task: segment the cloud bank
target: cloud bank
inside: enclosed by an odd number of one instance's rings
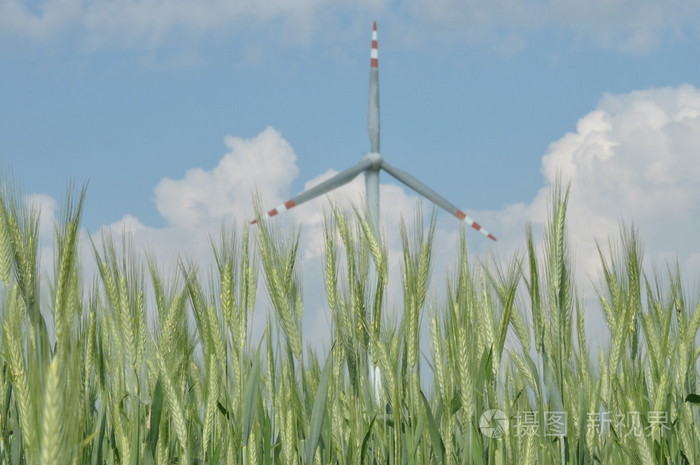
[[[628,53],[639,53],[648,51],[667,38],[680,36],[685,31],[692,31],[700,18],[700,6],[695,2],[688,0],[670,3],[662,0],[559,0],[555,1],[519,0],[479,0],[466,2],[459,0],[414,0],[406,2],[411,19],[431,25],[438,29],[445,29],[455,35],[470,38],[489,38],[502,42],[502,46],[512,47],[524,46],[525,40],[530,34],[541,31],[564,32],[573,35],[577,41],[590,43],[596,46]]]
[[[284,195],[288,195],[291,183],[297,176],[296,156],[290,144],[273,128],[267,128],[258,135],[250,139],[227,136],[223,141],[230,151],[222,157],[218,165],[210,170],[195,168],[188,171],[181,180],[164,179],[155,187],[155,199],[158,211],[172,226],[188,229],[206,227],[210,221],[220,219],[228,216],[253,218],[252,203],[252,193],[259,190],[265,201],[272,202],[281,201]]]
[[[659,88],[603,97],[597,108],[580,119],[575,132],[567,134],[551,144],[542,161],[541,171],[544,178],[544,185],[531,202],[509,206],[501,212],[489,212],[488,216],[506,232],[506,238],[517,237],[516,231],[528,220],[540,225],[546,221],[548,204],[553,186],[558,176],[571,182],[568,224],[580,276],[596,279],[599,265],[595,244],[597,238],[604,247],[609,239],[618,237],[621,222],[637,227],[644,243],[647,260],[660,265],[677,258],[683,270],[696,281],[700,267],[700,250],[694,235],[700,225],[700,166],[698,152],[700,148],[700,91],[693,86],[686,85],[674,88]]]
[[[529,222],[540,232],[547,220],[552,190],[559,176],[571,185],[568,228],[575,256],[576,276],[591,297],[591,283],[598,282],[600,265],[596,249],[596,238],[606,248],[608,238],[618,238],[621,221],[638,227],[648,263],[664,264],[677,259],[690,285],[696,285],[700,269],[700,249],[695,232],[700,228],[700,89],[685,85],[673,88],[658,88],[602,97],[597,107],[579,120],[575,131],[553,142],[542,158],[543,185],[531,200],[492,211],[466,210],[497,235],[500,242],[488,245],[476,231],[467,234],[473,250],[487,249],[503,259],[524,248],[524,229]],[[269,127],[253,138],[225,137],[227,152],[214,168],[192,168],[179,179],[164,179],[154,188],[156,206],[169,225],[163,228],[148,227],[130,214],[100,230],[117,236],[129,232],[136,248],[154,254],[166,266],[183,254],[205,267],[211,262],[210,237],[218,235],[222,222],[242,224],[253,216],[251,191],[257,189],[264,205],[271,207],[295,195],[289,189],[298,172],[294,150],[279,132]],[[305,334],[317,334],[328,327],[322,280],[322,255],[323,213],[330,199],[341,207],[363,202],[364,180],[361,176],[326,197],[309,202],[271,220],[283,222],[291,219],[302,228],[301,261],[306,299]],[[400,308],[401,297],[399,221],[403,217],[412,222],[417,204],[428,214],[430,206],[398,185],[381,184],[382,222],[391,265],[388,304],[391,311]],[[458,222],[444,212],[439,214],[434,256],[436,293],[441,295],[445,270],[455,264],[454,250],[458,244]],[[41,229],[50,237],[56,202],[46,196],[33,196],[29,199],[41,206],[48,217],[41,220]],[[329,170],[306,183],[305,189],[326,179],[338,171]]]
[[[667,39],[695,33],[700,23],[700,5],[692,0],[559,0],[555,1],[523,0],[407,0],[398,4],[384,0],[303,0],[292,2],[285,0],[256,1],[252,0],[227,1],[223,0],[125,0],[0,0],[0,37],[17,40],[49,41],[62,36],[78,36],[87,47],[158,47],[178,38],[196,39],[241,33],[260,26],[269,31],[271,26],[282,42],[305,43],[319,31],[336,31],[340,28],[354,29],[356,20],[377,19],[412,25],[404,30],[408,42],[420,41],[423,34],[440,35],[449,39],[500,43],[501,47],[516,49],[524,46],[528,37],[540,31],[566,32],[577,40],[589,42],[600,47],[635,53],[645,52]]]

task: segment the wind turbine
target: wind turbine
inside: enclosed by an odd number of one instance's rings
[[[366,193],[366,199],[370,223],[377,238],[379,234],[379,173],[381,169],[416,192],[466,223],[492,240],[496,241],[495,237],[469,216],[435,191],[413,176],[406,172],[387,163],[380,154],[379,88],[377,26],[374,21],[372,33],[370,69],[368,123],[371,152],[363,156],[358,164],[307,190],[267,212],[266,217],[272,217],[276,215],[329,192],[350,182],[361,173],[365,173]]]

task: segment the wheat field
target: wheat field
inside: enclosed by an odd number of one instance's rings
[[[163,271],[155,260],[108,238],[93,241],[92,254],[78,254],[84,193],[70,189],[55,234],[55,268],[49,276],[40,274],[38,255],[39,212],[23,204],[20,196],[5,183],[0,190],[0,368],[0,464],[18,464],[667,464],[700,463],[698,372],[700,314],[697,298],[688,296],[677,266],[664,273],[643,273],[641,243],[633,228],[624,229],[610,252],[599,251],[604,280],[596,288],[607,327],[608,343],[598,351],[587,346],[584,304],[573,279],[566,230],[567,190],[558,188],[552,197],[551,216],[540,252],[529,228],[524,235],[524,253],[503,262],[471,263],[463,230],[454,269],[439,299],[428,299],[435,222],[416,215],[416,223],[402,228],[403,304],[397,321],[386,316],[388,265],[386,246],[376,240],[362,213],[333,210],[325,220],[325,289],[333,336],[327,352],[310,347],[301,330],[304,308],[299,270],[299,230],[276,230],[272,222],[224,231],[212,244],[216,271],[213,279],[203,279],[195,264],[184,260],[174,269]],[[254,311],[265,304],[273,308],[262,335],[253,341],[251,326]],[[91,261],[100,273],[93,279],[83,273],[83,263]],[[266,302],[255,302],[259,286],[270,296]]]

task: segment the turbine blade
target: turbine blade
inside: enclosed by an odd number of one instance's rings
[[[380,153],[380,129],[379,106],[379,88],[378,65],[378,53],[377,30],[376,21],[373,25],[371,48],[370,75],[369,96],[368,121],[368,129],[371,146],[371,152],[376,153]]]
[[[384,161],[380,167],[393,177],[424,197],[455,216],[461,220],[464,220],[467,224],[483,234],[490,239],[496,241],[496,238],[470,217],[450,202],[413,176],[408,173],[389,164]]]
[[[272,217],[276,215],[331,191],[349,182],[362,172],[372,166],[372,161],[365,159],[356,165],[309,189],[271,210],[267,212],[266,217]],[[255,224],[258,220],[253,220],[250,224]]]

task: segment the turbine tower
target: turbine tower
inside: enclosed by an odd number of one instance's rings
[[[466,223],[495,242],[496,238],[465,213],[418,179],[406,172],[387,163],[380,154],[379,88],[377,26],[374,21],[372,33],[370,69],[368,123],[368,128],[371,147],[371,151],[362,157],[358,164],[307,190],[267,212],[266,217],[272,217],[276,215],[329,192],[351,181],[361,173],[365,174],[366,194],[366,199],[370,223],[376,236],[379,237],[379,173],[381,169],[419,194]]]

